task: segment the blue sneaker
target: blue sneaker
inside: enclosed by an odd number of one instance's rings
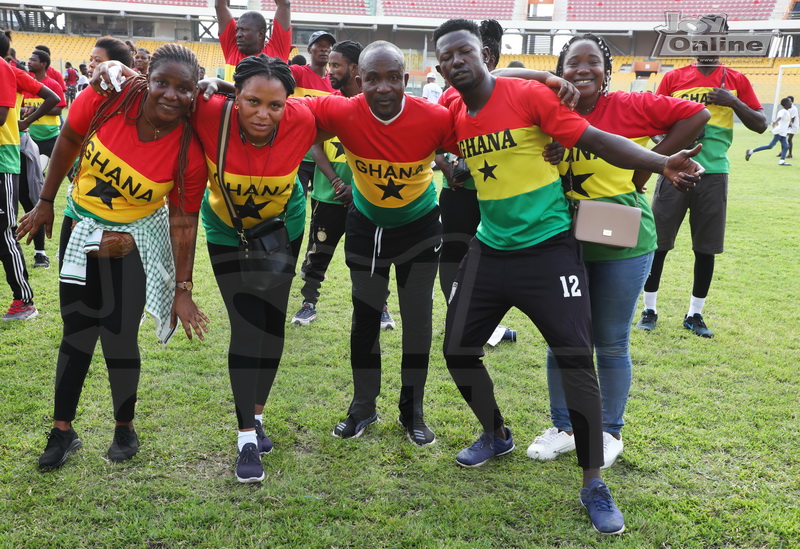
[[[614,502],[609,490],[603,481],[597,477],[590,480],[589,488],[582,488],[580,492],[580,499],[581,503],[587,510],[594,529],[601,534],[618,534],[623,532],[625,528],[624,523],[624,518],[621,512]]]
[[[255,430],[257,441],[257,445],[259,449],[259,453],[263,455],[268,454],[272,451],[273,447],[273,443],[269,437],[265,433],[262,425],[260,421],[256,420],[255,425]]]
[[[693,315],[685,317],[683,324],[686,329],[690,330],[698,336],[705,338],[713,338],[714,333],[706,325],[700,312]]]
[[[478,467],[484,464],[492,458],[505,455],[511,452],[515,447],[510,429],[506,428],[507,440],[499,439],[491,435],[484,432],[471,446],[460,451],[456,457],[457,464],[463,467]]]
[[[236,464],[236,477],[239,482],[244,483],[255,483],[263,481],[265,476],[259,453],[258,447],[252,443],[247,443],[239,452]]]

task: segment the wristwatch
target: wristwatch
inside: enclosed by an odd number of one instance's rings
[[[193,282],[191,281],[188,281],[184,282],[177,282],[176,284],[176,288],[184,290],[188,292],[191,292],[193,288]]]

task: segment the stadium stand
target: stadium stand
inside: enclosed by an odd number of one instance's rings
[[[442,18],[446,13],[446,17],[461,17],[478,20],[485,19],[512,20],[514,12],[514,0],[383,0],[383,15],[395,17],[421,17]]]
[[[292,0],[292,11],[298,13],[313,13],[330,14],[334,13],[346,15],[375,15],[373,4],[379,0]],[[275,4],[273,0],[261,0],[261,7],[262,11],[269,12],[275,10]]]
[[[193,7],[207,8],[209,5],[207,0],[125,0],[126,2],[138,4],[142,4],[165,5],[170,6]],[[100,1],[120,1],[118,0],[97,0]]]
[[[617,0],[568,0],[567,11],[567,21],[663,21],[665,8],[671,6],[680,11],[686,16],[693,16],[702,15],[712,11],[721,9],[726,12],[730,21],[753,21],[768,20],[776,7],[776,0],[730,0],[716,5],[705,0],[678,0],[667,2],[663,0],[639,0],[632,2]]]

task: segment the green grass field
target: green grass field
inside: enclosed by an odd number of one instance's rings
[[[543,341],[528,319],[513,310],[505,323],[519,331],[518,342],[488,349],[486,360],[494,378],[499,401],[517,440],[518,450],[475,471],[456,467],[454,455],[477,437],[480,428],[451,381],[441,355],[445,304],[437,284],[432,355],[426,403],[427,418],[439,441],[423,450],[406,441],[396,420],[399,383],[400,330],[383,334],[384,386],[377,406],[383,420],[358,441],[332,438],[332,427],[343,418],[352,394],[348,344],[350,318],[349,277],[340,252],[335,259],[319,302],[319,319],[308,327],[288,326],[285,356],[265,412],[265,428],[275,442],[275,451],[264,459],[266,479],[262,485],[241,485],[234,479],[236,424],[226,364],[229,326],[201,244],[194,278],[196,299],[213,321],[205,343],[178,335],[166,348],[157,345],[151,319],[146,322],[139,338],[144,362],[136,423],[141,442],[140,452],[129,464],[111,464],[104,457],[112,436],[113,422],[106,370],[98,349],[74,424],[85,445],[62,469],[42,474],[35,465],[51,423],[54,368],[60,337],[56,269],[31,271],[40,316],[28,323],[0,323],[0,547],[587,547],[800,547],[800,498],[798,337],[800,165],[778,168],[774,149],[744,161],[744,149],[767,143],[770,137],[737,128],[732,155],[726,252],[720,257],[704,316],[717,337],[704,341],[681,328],[691,289],[692,254],[686,225],[675,250],[668,257],[660,295],[658,331],[633,334],[634,380],[624,428],[625,453],[604,476],[626,517],[627,531],[620,537],[604,538],[594,532],[578,500],[580,473],[574,453],[550,462],[534,462],[524,455],[528,444],[549,425]],[[290,316],[301,303],[297,279],[290,300]],[[395,293],[389,303],[402,329]]]

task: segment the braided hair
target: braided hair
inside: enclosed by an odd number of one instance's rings
[[[250,56],[243,59],[238,63],[233,77],[236,90],[240,92],[247,81],[251,78],[256,76],[260,76],[270,79],[276,79],[283,85],[288,97],[294,94],[296,83],[291,71],[286,62],[278,58],[270,57],[263,53],[256,56]]]
[[[598,47],[603,55],[604,63],[604,80],[600,92],[603,96],[608,94],[613,64],[613,59],[609,48],[604,40],[600,37],[590,33],[573,36],[564,46],[561,51],[557,62],[556,75],[563,78],[565,60],[567,52],[574,43],[585,40],[594,42]]]
[[[486,61],[490,71],[495,69],[499,61],[501,49],[501,42],[504,32],[503,28],[497,20],[482,20],[479,27],[482,40],[482,45],[489,50],[489,59]]]
[[[117,115],[124,114],[127,124],[136,124],[137,120],[142,116],[145,103],[149,95],[148,78],[142,75],[138,76],[126,79],[119,94],[110,96],[99,107],[91,120],[83,141],[78,158],[84,158],[89,140],[99,129],[102,125]],[[179,63],[188,69],[191,80],[196,83],[199,75],[199,63],[194,53],[183,45],[171,43],[160,46],[152,55],[150,74],[154,74],[160,65],[169,62]],[[181,200],[180,207],[183,207],[184,193],[184,175],[188,161],[188,152],[193,136],[193,132],[188,117],[184,117],[176,173],[174,178]],[[135,112],[133,112],[133,105],[141,98]]]
[[[361,53],[363,50],[363,46],[358,42],[348,40],[344,40],[333,44],[332,51],[340,53],[350,64],[357,64]]]

